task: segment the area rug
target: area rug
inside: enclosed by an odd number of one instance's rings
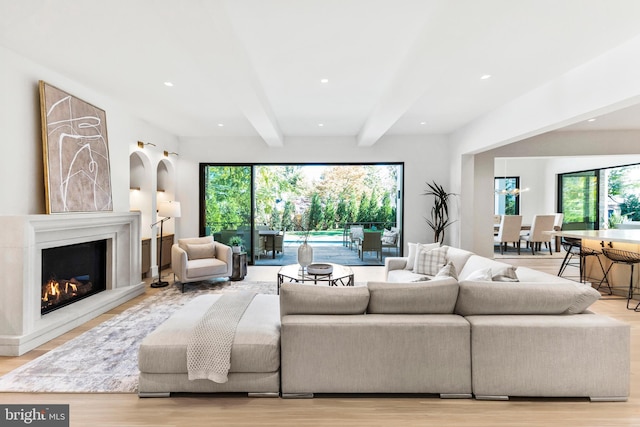
[[[173,285],[167,288],[62,345],[12,371],[0,378],[0,392],[115,393],[136,393],[138,385],[138,349],[142,339],[191,299],[207,293],[219,293],[249,290],[266,294],[276,294],[276,286],[274,282],[221,281],[189,284],[182,294],[179,286]]]

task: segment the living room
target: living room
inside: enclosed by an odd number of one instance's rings
[[[151,237],[156,230],[150,226],[156,221],[156,168],[162,161],[170,164],[174,178],[173,197],[182,204],[182,216],[164,225],[178,237],[198,236],[199,192],[199,162],[206,161],[237,163],[298,163],[397,162],[404,163],[404,242],[428,242],[433,239],[424,219],[431,207],[429,198],[424,196],[425,183],[435,181],[459,196],[452,210],[457,221],[447,233],[447,244],[492,256],[493,179],[504,172],[495,167],[495,158],[509,158],[509,175],[526,170],[534,158],[540,181],[530,183],[528,213],[533,202],[541,212],[555,212],[556,173],[588,168],[640,162],[639,128],[611,127],[590,130],[570,128],[596,116],[593,128],[608,115],[631,107],[640,101],[640,37],[632,17],[639,12],[635,2],[592,3],[593,10],[576,19],[574,39],[565,41],[562,49],[581,48],[562,62],[555,56],[528,61],[522,70],[509,67],[518,60],[511,59],[512,45],[504,44],[502,52],[486,52],[485,39],[476,41],[471,49],[487,55],[486,63],[475,56],[462,64],[457,56],[444,68],[427,74],[427,65],[414,64],[399,54],[393,57],[394,65],[415,65],[419,75],[402,85],[403,73],[368,90],[373,94],[353,127],[340,128],[339,112],[347,113],[350,98],[342,98],[323,112],[334,115],[335,129],[327,117],[320,128],[317,119],[292,116],[269,118],[275,106],[265,107],[266,92],[254,92],[250,105],[241,102],[252,79],[212,81],[210,63],[198,63],[198,84],[187,85],[188,79],[176,80],[173,89],[162,84],[179,67],[167,64],[166,56],[138,49],[119,60],[106,54],[98,62],[114,76],[110,81],[97,68],[64,65],[45,42],[54,33],[48,25],[28,26],[29,16],[41,23],[53,5],[31,1],[23,10],[3,0],[1,7],[0,69],[3,97],[0,109],[0,134],[5,153],[0,159],[0,174],[2,178],[0,216],[44,215],[46,210],[38,80],[43,80],[106,111],[114,214],[130,212],[130,155],[136,151],[145,158],[148,169],[148,204],[141,211],[140,238]],[[414,86],[416,93],[443,97],[438,88],[456,85],[440,83],[446,73],[458,76],[463,68],[474,77],[473,85],[500,81],[498,72],[479,70],[500,63],[505,73],[523,74],[521,84],[506,94],[467,84],[447,102],[464,104],[477,97],[496,97],[494,105],[477,109],[462,122],[439,128],[432,123],[421,125],[420,114],[450,107],[444,101],[416,111],[411,109],[419,96],[391,100],[389,93]],[[212,117],[199,110],[191,117],[179,113],[170,105],[187,103],[180,90],[181,83],[191,92],[206,91],[206,97],[223,99],[211,103]],[[548,16],[530,3],[519,12],[517,6],[491,2],[491,8],[518,15],[518,22],[530,23],[525,14],[537,10],[538,23]],[[530,50],[519,52],[525,59],[555,45],[550,36],[538,43],[522,35]],[[553,27],[560,37],[579,5],[569,2],[557,15],[563,22]],[[191,65],[202,46],[194,41],[174,62]],[[147,2],[135,2],[134,13],[124,20],[133,27],[146,8],[154,8]],[[310,91],[324,104],[322,75],[315,76]],[[259,20],[251,2],[239,2],[243,5],[232,13],[251,12],[251,24]],[[179,46],[204,24],[199,19],[189,31],[175,37]],[[401,26],[412,6],[403,2],[393,27]],[[104,21],[96,27],[116,38],[114,26]],[[606,10],[611,19],[598,28],[596,16]],[[454,51],[474,38],[472,30],[458,46],[453,41],[448,48]],[[225,28],[223,40],[237,44],[233,29]],[[464,23],[477,30],[487,25],[466,17]],[[289,133],[278,129],[292,124],[308,124],[306,132],[295,126]],[[197,11],[177,13],[176,21],[194,17]],[[384,13],[378,11],[369,23],[384,23]],[[3,293],[10,293],[13,285],[5,281],[0,287]],[[130,74],[135,87],[119,86]],[[383,56],[370,66],[377,67],[392,59]],[[488,15],[481,7],[464,4],[483,16]],[[446,114],[433,114],[431,121],[445,121]],[[495,76],[481,82],[480,76],[488,71]],[[417,85],[422,75],[436,80]],[[152,69],[164,69],[165,78],[152,73]],[[329,85],[345,85],[329,75]],[[411,46],[411,34],[404,33],[402,40]],[[216,45],[211,49],[224,54],[224,46]],[[498,39],[509,37],[510,25]],[[369,7],[354,1],[353,9]],[[145,44],[153,41],[135,32]],[[398,48],[384,45],[384,54]],[[359,14],[349,9],[344,15],[350,17]],[[138,141],[155,144],[139,148]],[[227,52],[222,58],[239,60]],[[226,96],[224,85],[236,96]],[[275,48],[274,57],[286,55]],[[299,94],[294,107],[306,97]],[[198,401],[194,406],[206,406],[208,402]],[[10,239],[4,245],[17,247]],[[393,75],[392,66],[383,70]],[[144,404],[160,406],[162,401]],[[396,110],[412,114],[398,115]],[[218,22],[218,30],[226,24]]]

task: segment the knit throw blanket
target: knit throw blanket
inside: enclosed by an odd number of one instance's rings
[[[256,292],[243,291],[224,294],[210,307],[196,326],[189,338],[187,345],[187,367],[189,380],[206,379],[219,383],[226,383],[228,380],[227,376],[231,365],[231,350],[238,324],[247,308],[256,294]]]

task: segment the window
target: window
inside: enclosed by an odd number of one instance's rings
[[[606,168],[560,174],[558,178],[558,204],[560,211],[564,213],[564,228],[585,230],[615,228],[620,222],[635,221],[640,221],[640,164],[633,164]]]
[[[599,175],[598,170],[591,170],[579,172],[563,174],[559,175],[559,189],[558,193],[559,197],[559,211],[564,214],[563,223],[563,229],[572,230],[595,230],[598,223],[598,199]]]
[[[519,188],[519,177],[494,177],[495,205],[494,213],[497,215],[519,215],[520,210],[519,197],[513,194],[512,191]]]
[[[346,229],[353,223],[363,224],[365,228],[381,231],[395,226],[401,229],[403,164],[397,163],[380,164],[200,164],[200,235],[213,235],[215,240],[227,244],[231,236],[240,236],[251,263],[268,262],[272,265],[283,257],[277,248],[288,243],[290,247],[300,240],[302,233],[310,229],[319,241],[343,246]],[[266,250],[270,252],[269,260],[255,256]],[[279,239],[269,234],[277,230]]]

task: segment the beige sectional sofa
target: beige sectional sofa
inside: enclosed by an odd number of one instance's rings
[[[204,302],[186,308],[151,335],[141,348],[141,368],[140,395],[167,394],[174,391],[235,391],[276,393],[278,381],[282,397],[310,397],[317,393],[413,393],[438,394],[442,397],[475,397],[479,399],[506,399],[510,396],[539,397],[588,397],[594,400],[626,400],[629,394],[630,356],[630,330],[627,324],[588,311],[588,307],[599,298],[599,293],[588,286],[522,267],[515,270],[509,266],[459,249],[446,247],[445,267],[436,274],[426,275],[407,268],[408,258],[386,258],[386,280],[353,287],[328,287],[288,283],[281,286],[279,296],[261,295],[262,307],[255,309],[241,330],[241,341],[257,352],[266,340],[251,330],[268,323],[269,351],[244,364],[236,363],[243,353],[232,351],[230,385],[192,384],[186,379],[185,344],[184,337],[204,310]],[[269,380],[265,387],[251,382]],[[264,357],[271,361],[267,365],[257,362]],[[279,343],[277,357],[274,346]]]

